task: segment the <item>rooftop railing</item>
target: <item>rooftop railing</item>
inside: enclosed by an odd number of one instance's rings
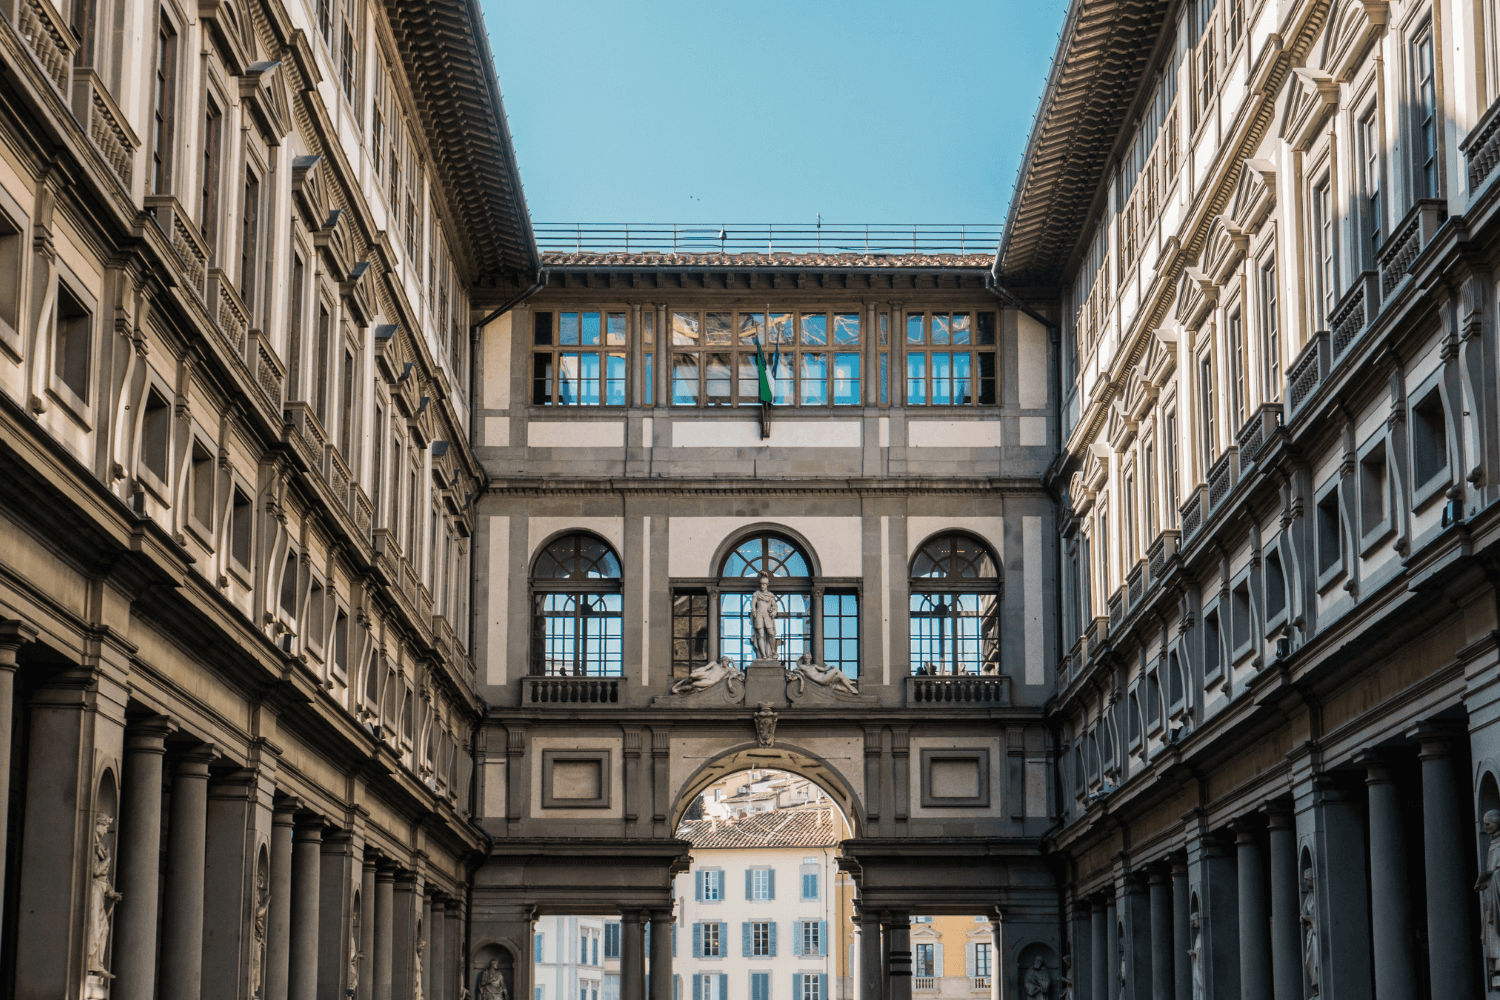
[[[994,255],[1001,237],[1000,224],[893,224],[837,225],[818,222],[813,225],[752,223],[720,224],[534,223],[537,244],[543,252],[578,253],[656,253],[701,254],[797,253],[916,254],[932,255],[967,254]]]

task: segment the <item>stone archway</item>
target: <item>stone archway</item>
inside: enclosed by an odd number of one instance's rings
[[[828,794],[844,815],[854,836],[862,836],[865,825],[864,811],[857,794],[838,770],[816,755],[795,746],[762,747],[755,744],[743,744],[726,749],[697,769],[679,788],[670,816],[670,829],[675,831],[688,807],[701,792],[715,782],[733,773],[750,770],[776,770],[789,772],[807,778]]]

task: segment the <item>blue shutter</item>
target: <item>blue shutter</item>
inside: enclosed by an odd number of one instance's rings
[[[768,898],[774,900],[775,898],[775,868],[768,870]]]
[[[793,932],[794,936],[793,949],[793,957],[800,957],[802,954],[802,921],[793,921]]]
[[[727,1000],[728,993],[727,990],[727,982],[728,978],[727,974],[721,974],[718,976],[719,982],[719,990],[717,1000]]]
[[[827,953],[827,921],[819,921],[818,935],[819,953],[819,957],[826,957]],[[826,1000],[826,994],[820,993],[820,1000]]]
[[[827,974],[822,972],[819,976],[819,1000],[829,1000],[827,989]]]
[[[750,922],[742,922],[742,957],[750,957],[752,952],[752,926]]]
[[[802,982],[802,975],[794,972],[793,977],[791,1000],[802,1000],[801,990]]]
[[[753,874],[753,869],[747,868],[745,872],[745,899],[749,900],[753,899],[753,888],[752,884]]]
[[[695,873],[695,901],[702,901],[704,898],[704,890],[705,874],[701,869]]]
[[[693,930],[693,957],[702,957],[702,922],[694,922],[692,926]],[[702,1000],[696,996],[698,992],[696,977],[695,979],[695,1000]]]
[[[777,957],[777,923],[773,920],[769,925],[769,935],[770,957]],[[767,989],[769,991],[769,978],[766,979]]]
[[[976,967],[976,951],[974,943],[966,944],[966,955],[965,959],[966,965],[966,976],[972,977],[977,974]]]
[[[945,975],[944,958],[944,947],[940,942],[934,945],[934,976],[941,977]]]
[[[702,974],[695,973],[692,977],[692,989],[693,995],[692,1000],[703,1000],[702,995]]]
[[[677,955],[677,924],[674,922],[671,929],[671,954],[674,959]]]

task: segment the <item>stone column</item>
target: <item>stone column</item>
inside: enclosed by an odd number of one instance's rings
[[[1123,945],[1120,932],[1118,898],[1113,896],[1107,900],[1105,910],[1105,934],[1107,961],[1106,970],[1106,986],[1103,996],[1111,1000],[1122,1000],[1123,985],[1122,966]]]
[[[1278,809],[1268,810],[1271,898],[1271,938],[1274,1000],[1303,1000],[1303,980],[1299,915],[1299,895],[1298,850],[1294,818],[1290,810]]]
[[[391,964],[391,995],[394,1000],[406,1000],[415,994],[415,951],[420,908],[417,877],[414,872],[402,870],[397,872],[393,890]]]
[[[1092,921],[1091,906],[1088,900],[1075,898],[1072,920],[1072,940],[1071,955],[1072,963],[1069,973],[1074,985],[1074,997],[1078,1000],[1092,1000],[1093,973],[1092,958]]]
[[[1378,753],[1368,750],[1357,759],[1366,766],[1370,855],[1371,913],[1375,985],[1375,997],[1379,1000],[1410,1000],[1417,995],[1406,859],[1398,790],[1390,769]]]
[[[890,919],[890,983],[889,996],[890,1000],[912,1000],[912,956],[910,938],[910,911],[892,911]]]
[[[1192,947],[1191,941],[1190,908],[1191,892],[1188,867],[1183,859],[1173,859],[1171,872],[1173,901],[1172,943],[1173,957],[1173,991],[1167,995],[1179,1000],[1192,1000],[1192,986],[1191,963],[1187,953]]]
[[[216,775],[208,784],[201,997],[231,1000],[249,996],[253,964],[262,960],[255,932],[253,916],[261,888],[257,885],[259,780],[254,770],[241,769]],[[265,966],[261,964],[253,971],[257,976]]]
[[[359,948],[362,956],[359,962],[359,977],[356,1000],[373,1000],[374,990],[376,951],[375,936],[376,932],[377,866],[375,856],[367,852],[363,859],[362,868]]]
[[[1174,932],[1172,922],[1171,891],[1167,874],[1159,870],[1153,870],[1149,876],[1151,958],[1151,997],[1170,1000],[1174,992],[1173,941]]]
[[[154,1000],[157,950],[157,929],[160,867],[163,768],[166,738],[174,728],[165,717],[154,717],[129,727],[126,736],[118,836],[117,890],[123,895],[115,910],[111,996],[116,1000]],[[6,649],[0,639],[0,731],[1,755],[8,754],[10,714],[9,697],[10,671],[5,670]],[[0,804],[5,802],[9,765],[0,761]],[[0,828],[0,884],[3,884],[4,831]]]
[[[461,990],[468,987],[465,972],[463,934],[463,915],[461,901],[451,898],[446,905],[445,916],[447,927],[446,939],[448,944],[448,952],[445,959],[449,973],[447,981],[448,995],[440,1000],[457,1000],[461,995]]]
[[[1317,917],[1320,994],[1324,998],[1365,997],[1373,995],[1373,986],[1366,844],[1363,798],[1344,786],[1336,775],[1322,773],[1313,779],[1316,790],[1315,828],[1321,830],[1321,841],[1314,856],[1315,888],[1311,903]],[[1304,942],[1299,928],[1299,946]]]
[[[290,934],[288,992],[289,1000],[317,1000],[320,876],[323,821],[321,817],[306,815],[295,824],[291,873],[290,900]]]
[[[14,680],[18,668],[17,653],[21,645],[35,640],[38,630],[24,622],[16,620],[0,620],[0,806],[8,805],[11,767]],[[5,885],[5,864],[8,846],[8,822],[0,822],[0,889]],[[121,952],[118,929],[120,910],[117,906],[115,940],[113,951],[117,968]],[[151,917],[155,920],[155,901],[153,897]],[[151,957],[154,973],[154,953]],[[153,950],[154,946],[154,927],[153,923]]]
[[[268,911],[267,952],[264,992],[264,1000],[287,1000],[290,954],[291,905],[294,815],[301,807],[300,800],[284,799],[273,811],[271,846],[271,897]]]
[[[383,865],[377,870],[374,912],[373,1000],[392,1000],[392,962],[394,887],[395,876],[394,867]]]
[[[643,922],[649,919],[649,913],[628,908],[621,911],[620,963],[620,978],[621,1000],[644,1000],[644,981],[645,977],[644,958]]]
[[[421,949],[421,967],[419,979],[423,996],[428,998],[433,995],[431,974],[433,957],[435,953],[432,944],[434,937],[432,931],[432,897],[424,893],[421,898],[421,924],[417,938]]]
[[[1433,997],[1467,997],[1475,995],[1471,955],[1472,949],[1469,922],[1469,885],[1465,877],[1464,842],[1449,742],[1446,734],[1424,729],[1420,732],[1426,884],[1431,993]]]
[[[356,844],[354,830],[330,829],[323,838],[319,864],[318,955],[318,997],[344,1000],[350,980],[350,959],[358,947],[352,940],[354,895],[357,878],[361,875],[362,844]]]
[[[427,914],[427,938],[429,943],[424,958],[424,969],[428,978],[427,993],[428,1000],[446,997],[447,963],[446,958],[447,952],[445,940],[446,922],[445,912],[446,898],[434,893],[429,899]]]
[[[1242,819],[1230,824],[1236,835],[1238,916],[1241,998],[1268,998],[1271,993],[1271,953],[1263,881],[1262,860],[1255,829]]]
[[[199,1000],[201,988],[207,807],[208,766],[214,756],[214,747],[205,745],[184,754],[175,761],[171,794],[165,889],[163,902],[159,1000]]]
[[[1119,917],[1119,927],[1123,929],[1120,945],[1121,960],[1117,975],[1124,974],[1125,980],[1121,987],[1121,997],[1143,1000],[1151,996],[1153,949],[1152,945],[1150,900],[1147,883],[1140,875],[1132,874],[1126,881]]]
[[[1094,900],[1092,911],[1092,963],[1090,1000],[1107,1000],[1111,997],[1110,978],[1109,917],[1112,906],[1106,907],[1104,900]]]
[[[650,1000],[673,1000],[672,923],[672,909],[668,907],[661,909],[650,909],[650,916]]]

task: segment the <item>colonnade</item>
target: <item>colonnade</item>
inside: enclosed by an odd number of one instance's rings
[[[658,908],[636,909],[621,909],[619,968],[621,1000],[673,1000],[674,983],[672,937],[674,919],[672,906]],[[646,970],[649,949],[649,976]],[[648,950],[646,935],[650,937]]]
[[[1365,996],[1385,1000],[1418,996],[1419,972],[1425,964],[1429,993],[1435,997],[1478,996],[1476,940],[1470,917],[1472,881],[1464,863],[1466,816],[1459,795],[1451,738],[1442,730],[1418,728],[1421,804],[1420,872],[1410,870],[1415,846],[1408,841],[1396,765],[1387,753],[1366,751],[1354,760],[1360,770],[1312,776],[1304,792],[1229,823],[1230,842],[1220,831],[1190,839],[1187,851],[1117,877],[1111,890],[1074,898],[1071,917],[1074,995],[1079,1000],[1180,1000]],[[1425,891],[1425,905],[1414,913],[1413,884]],[[1369,797],[1366,811],[1353,784],[1362,780]],[[1427,941],[1426,959],[1417,952],[1419,937]]]
[[[857,905],[858,945],[858,1000],[912,1000],[913,955],[911,941],[911,925],[912,909],[878,909]],[[1001,945],[1001,921],[991,917],[991,997],[1006,996],[999,986],[1005,967]]]

